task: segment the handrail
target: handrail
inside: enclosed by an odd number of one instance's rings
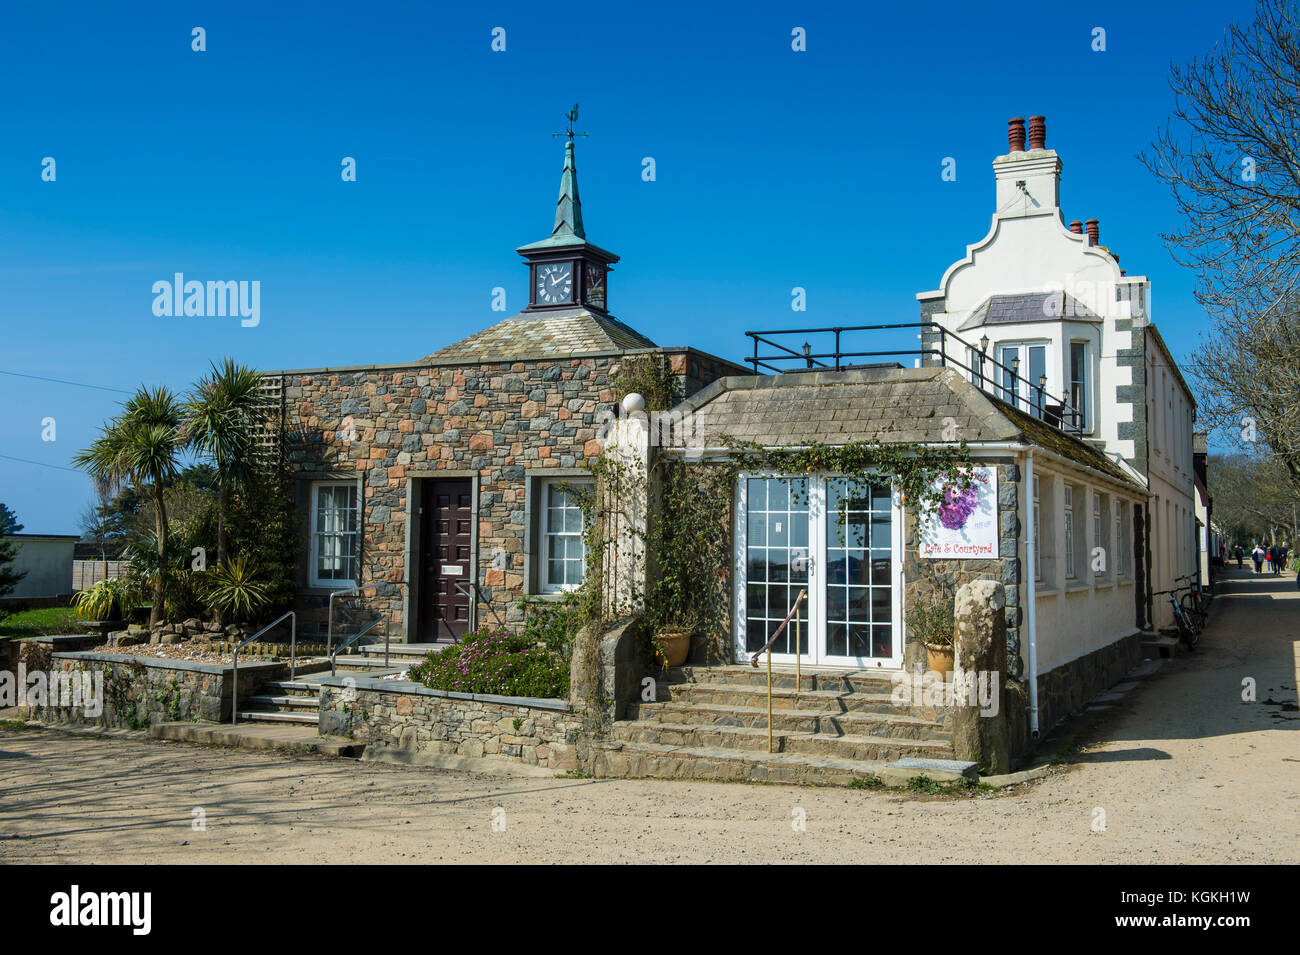
[[[354,593],[359,593],[365,590],[378,587],[378,583],[372,582],[371,584],[355,586],[355,587],[334,591],[329,596],[327,612],[327,655],[332,647],[333,609],[333,602],[335,597]]]
[[[287,618],[292,618],[291,625],[291,661],[290,678],[292,682],[296,675],[296,615],[294,611],[288,611],[271,623],[267,625],[234,647],[232,655],[233,662],[232,673],[232,725],[238,724],[238,707],[237,703],[238,689],[238,654],[240,649],[252,642]]]
[[[801,689],[801,619],[799,611],[802,602],[807,596],[806,588],[800,590],[791,609],[773,635],[763,647],[753,655],[750,662],[752,667],[757,668],[759,657],[766,651],[767,655],[768,743],[768,753],[772,753],[773,740],[772,723],[773,719],[771,653],[771,647],[787,626],[793,617],[796,621],[796,700]]]
[[[381,621],[386,618],[382,615],[377,617],[369,624],[351,637],[330,654],[331,677],[336,676],[335,663],[335,657],[341,652],[356,641],[360,637],[369,631]],[[387,666],[388,660],[388,653],[386,644],[385,660],[385,666]],[[386,629],[386,642],[387,644],[387,627]]]

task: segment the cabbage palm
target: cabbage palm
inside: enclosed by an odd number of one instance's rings
[[[125,403],[122,414],[102,427],[100,436],[88,448],[74,456],[73,463],[89,473],[92,478],[146,486],[155,503],[155,526],[159,563],[164,563],[167,537],[167,517],[164,492],[166,483],[179,472],[178,459],[183,449],[180,427],[182,422],[182,407],[175,394],[163,386],[151,389],[143,386]],[[163,620],[165,578],[160,574],[153,579],[153,601],[150,617],[151,626]]]
[[[261,419],[260,396],[261,375],[227,357],[220,366],[213,364],[210,374],[199,382],[186,404],[183,434],[188,445],[211,459],[216,469],[218,490],[217,565],[226,560],[228,514],[231,494],[247,483],[255,467],[257,429]]]

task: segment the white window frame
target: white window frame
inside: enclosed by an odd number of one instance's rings
[[[537,559],[540,565],[537,576],[539,593],[544,594],[559,594],[576,590],[581,584],[586,572],[586,559],[584,529],[580,527],[576,534],[564,530],[556,531],[549,527],[551,512],[549,501],[551,488],[566,485],[572,487],[591,483],[578,479],[558,477],[541,479],[537,482],[538,496],[538,519],[537,523],[538,535]],[[553,582],[550,577],[549,540],[554,537],[577,538],[581,548],[582,574],[577,583]],[[563,510],[578,510],[581,525],[582,512],[570,495],[571,505]]]
[[[1127,576],[1125,557],[1124,540],[1125,536],[1124,527],[1124,512],[1128,503],[1117,498],[1113,502],[1114,511],[1113,515],[1114,541],[1113,546],[1114,554],[1115,572],[1117,576]]]
[[[1051,388],[1051,372],[1048,366],[1052,347],[1051,341],[1046,339],[1028,339],[999,342],[992,346],[997,361],[1006,368],[990,365],[992,373],[992,383],[996,396],[1020,410],[1038,417],[1038,382],[1033,379],[1030,367],[1030,349],[1043,348],[1043,374],[1048,377],[1048,383],[1044,390],[1043,402],[1046,406],[1047,388]],[[1019,362],[1018,377],[1024,380],[1015,382],[1016,393],[1014,397],[1006,388],[1006,376],[1010,375],[1010,360],[1004,360],[1005,349],[1015,349]]]
[[[1034,545],[1034,563],[1035,581],[1042,582],[1042,545],[1040,511],[1040,476],[1035,474],[1032,479],[1033,521]]]
[[[344,589],[356,587],[359,580],[348,578],[323,578],[319,576],[320,566],[320,541],[323,536],[336,537],[354,536],[353,559],[356,563],[356,576],[359,576],[361,553],[361,530],[362,520],[360,488],[355,480],[314,481],[311,486],[310,527],[310,555],[309,578],[311,587],[330,589]],[[318,515],[320,491],[326,488],[349,488],[353,495],[354,530],[350,531],[322,532],[318,530]]]
[[[1073,495],[1073,487],[1068,484],[1064,484],[1063,503],[1065,521],[1064,534],[1065,568],[1065,577],[1067,581],[1077,579],[1077,571],[1075,557],[1075,537]]]
[[[1082,433],[1091,433],[1093,429],[1092,396],[1093,386],[1092,354],[1091,342],[1075,339],[1067,342],[1065,359],[1066,401],[1082,418],[1079,428]],[[1079,382],[1081,395],[1077,405],[1074,399],[1076,381],[1073,374],[1073,357],[1075,345],[1082,349],[1083,378]]]

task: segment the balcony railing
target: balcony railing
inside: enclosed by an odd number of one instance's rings
[[[1081,436],[1087,426],[1086,413],[1068,398],[1047,392],[1045,373],[1036,383],[1021,375],[1018,358],[1005,365],[989,355],[989,339],[985,337],[976,345],[934,322],[907,323],[754,331],[744,333],[753,341],[753,354],[744,360],[759,374],[817,370],[834,371],[881,366],[870,359],[888,359],[909,358],[919,358],[921,364],[960,368],[976,388],[1065,432]],[[893,349],[845,348],[857,333],[884,333],[913,330],[920,341],[916,347]],[[969,358],[969,363],[951,353],[952,349]]]

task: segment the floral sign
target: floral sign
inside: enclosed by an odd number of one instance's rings
[[[921,526],[920,557],[936,559],[996,559],[998,552],[997,488],[996,467],[974,467],[970,472],[971,486],[964,489],[959,481],[936,481],[936,489],[942,491],[942,502]]]

